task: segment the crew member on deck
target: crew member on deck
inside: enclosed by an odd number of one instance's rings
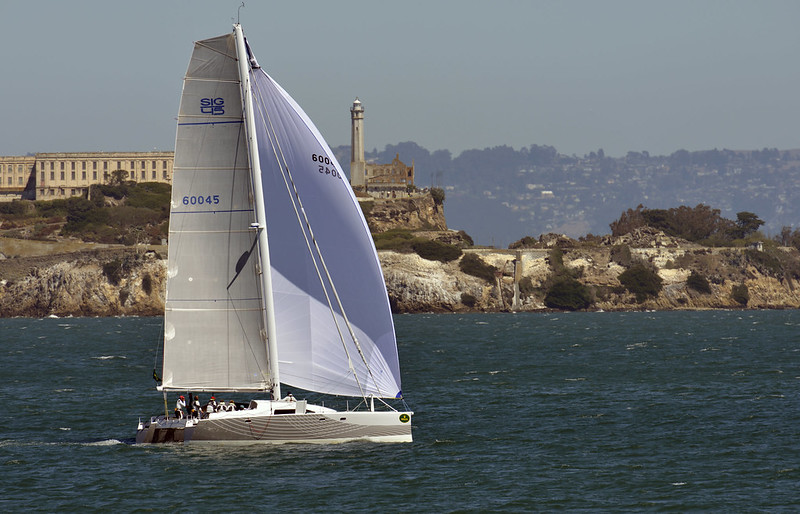
[[[206,412],[217,412],[219,411],[218,404],[214,396],[211,396],[210,400],[206,406]]]
[[[291,392],[288,392],[287,396],[283,398],[283,401],[287,401],[292,402],[296,401]]]
[[[183,419],[184,415],[184,410],[186,406],[185,399],[183,395],[179,395],[176,403],[175,412],[175,417],[178,419]]]

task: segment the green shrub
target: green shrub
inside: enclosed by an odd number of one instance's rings
[[[563,251],[559,248],[553,248],[549,253],[549,262],[551,269],[557,272],[561,270],[564,266],[563,261]]]
[[[584,309],[590,306],[593,301],[590,289],[578,281],[570,277],[564,276],[556,280],[548,290],[543,301],[547,307],[566,310],[575,310]]]
[[[434,201],[435,205],[442,205],[445,200],[445,193],[443,189],[439,188],[432,188],[430,193]]]
[[[520,280],[518,285],[520,294],[525,298],[530,297],[535,292],[535,288],[533,284],[532,280],[528,275]]]
[[[122,261],[116,259],[105,263],[102,267],[103,273],[111,284],[117,286],[120,282],[123,276],[123,265]]]
[[[624,244],[618,245],[613,245],[610,252],[610,257],[611,261],[616,263],[623,267],[627,267],[631,265],[632,261],[632,255],[629,246]]]
[[[415,237],[413,233],[407,230],[398,229],[394,229],[385,232],[373,235],[374,244],[378,250],[394,250],[399,252],[408,253],[413,250],[412,244]]]
[[[656,272],[643,264],[635,264],[627,270],[619,275],[618,279],[625,288],[636,296],[637,302],[641,303],[648,297],[654,297],[658,295],[662,288],[663,282]]]
[[[687,279],[687,286],[692,289],[698,292],[706,294],[711,294],[711,288],[709,282],[706,277],[696,271],[692,271]]]
[[[474,307],[477,301],[476,297],[470,294],[466,293],[462,293],[461,296],[461,303],[470,308]]]
[[[461,259],[459,266],[460,270],[465,273],[485,280],[488,282],[494,281],[497,268],[487,263],[477,255],[473,253],[466,253]]]
[[[733,286],[731,294],[733,300],[743,306],[747,305],[750,299],[749,294],[749,290],[745,284],[741,284]]]
[[[142,288],[146,295],[150,295],[152,291],[152,278],[150,274],[146,272],[142,278]]]
[[[412,247],[417,254],[421,257],[428,260],[444,262],[449,262],[459,258],[462,254],[462,250],[453,245],[447,244],[437,241],[425,239],[417,239],[412,242]]]

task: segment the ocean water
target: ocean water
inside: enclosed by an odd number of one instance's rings
[[[3,481],[0,505],[8,511],[201,511],[354,512],[601,511],[800,511],[800,311],[715,312],[414,315],[396,316],[404,391],[414,412],[414,443],[389,445],[360,442],[326,446],[302,445],[202,448],[187,446],[138,446],[131,444],[138,419],[161,411],[164,405],[151,377],[161,325],[158,318],[66,319],[0,319],[0,465]]]

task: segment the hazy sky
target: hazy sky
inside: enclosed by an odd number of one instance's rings
[[[600,148],[615,158],[631,150],[667,155],[675,150],[800,148],[800,1],[639,1],[406,0],[400,1],[246,0],[240,20],[259,62],[304,108],[331,145],[349,144],[349,108],[356,95],[366,108],[365,134],[367,150],[411,140],[430,150],[447,149],[458,155],[462,150],[508,144],[517,149],[531,144],[554,145],[561,153],[582,155]],[[186,0],[88,1],[0,0],[0,155],[61,151],[139,151],[174,148],[175,121],[182,81],[194,41],[229,32],[242,0]]]

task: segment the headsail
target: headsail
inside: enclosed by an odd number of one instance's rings
[[[400,376],[393,322],[382,273],[369,230],[350,186],[332,152],[312,122],[295,101],[261,68],[253,68],[251,72],[264,196],[265,200],[276,312],[281,381],[291,385],[320,392],[345,395],[370,394],[383,397],[397,397],[400,392]],[[329,274],[361,350],[352,339],[328,278]]]
[[[254,221],[252,191],[242,115],[242,106],[234,38],[231,34],[196,43],[185,78],[178,121],[172,191],[165,326],[163,388],[200,391],[259,390],[269,389],[268,360],[263,328],[263,313],[259,283],[256,277],[258,261],[255,245],[256,232],[249,227]]]

